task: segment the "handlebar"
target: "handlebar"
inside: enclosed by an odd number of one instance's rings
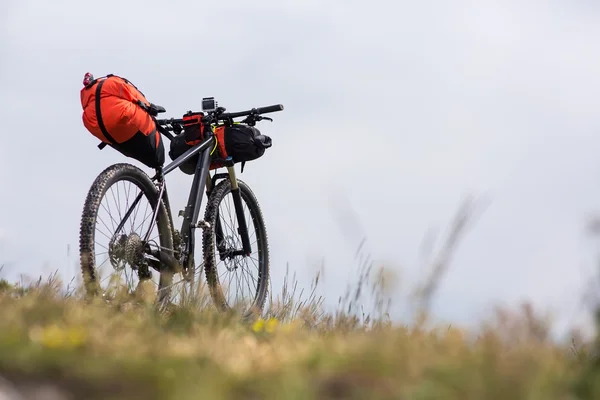
[[[234,118],[256,114],[258,115],[280,111],[284,109],[283,105],[279,104],[280,105],[275,105],[257,108],[250,110],[240,112],[228,113],[224,113],[224,118]]]
[[[254,108],[253,109],[239,112],[226,113],[224,107],[219,107],[215,110],[207,112],[202,118],[202,122],[209,125],[220,121],[232,121],[232,119],[246,116],[251,120],[263,114],[281,111],[284,109],[283,105],[279,104],[264,107]],[[171,118],[169,119],[157,119],[156,123],[160,126],[178,124],[183,124],[184,120],[180,119]],[[260,120],[262,118],[256,118],[256,120]],[[168,128],[162,128],[166,130]]]

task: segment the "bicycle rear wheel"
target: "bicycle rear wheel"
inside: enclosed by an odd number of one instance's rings
[[[251,254],[247,256],[233,256],[232,252],[243,249],[241,237],[238,231],[238,226],[231,188],[231,181],[227,179],[221,181],[213,190],[207,203],[204,220],[210,224],[210,228],[203,230],[203,246],[205,274],[212,299],[217,307],[224,311],[232,309],[239,310],[245,316],[262,312],[268,291],[269,269],[269,253],[266,229],[261,210],[255,196],[247,184],[242,181],[238,180],[238,184],[242,199],[242,203],[251,246]],[[239,295],[238,289],[250,289],[248,298]],[[233,300],[230,289],[233,285],[237,290]],[[221,227],[222,236],[217,234],[217,220]]]
[[[166,303],[170,297],[173,273],[155,260],[148,260],[145,255],[145,249],[158,247],[173,255],[173,243],[171,227],[166,208],[162,200],[158,203],[158,190],[147,174],[133,165],[122,163],[107,167],[96,179],[89,190],[83,210],[80,229],[80,261],[86,292],[91,295],[101,294],[106,297],[112,297],[112,290],[102,288],[102,283],[107,281],[99,276],[100,269],[105,265],[111,265],[114,270],[110,277],[119,279],[120,274],[125,273],[126,283],[117,282],[117,291],[128,290],[135,286],[134,292],[152,290],[157,286],[156,301]],[[151,270],[155,268],[160,275],[157,283]],[[153,214],[159,205],[155,224],[151,225]],[[141,191],[141,198],[132,210],[134,201]],[[131,208],[130,214],[120,229],[118,228]],[[135,284],[135,274],[140,281]],[[118,208],[111,212],[112,205]],[[151,233],[145,239],[149,229]],[[151,281],[155,285],[148,285]]]

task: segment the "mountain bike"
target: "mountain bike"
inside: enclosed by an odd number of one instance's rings
[[[163,167],[155,168],[155,174],[151,177],[139,168],[126,162],[109,166],[96,178],[86,197],[80,227],[80,262],[87,294],[107,296],[108,292],[102,289],[97,258],[104,256],[104,264],[108,262],[116,272],[126,272],[140,279],[136,289],[145,282],[152,282],[158,286],[155,302],[166,306],[171,300],[175,275],[181,274],[182,280],[178,283],[193,284],[196,276],[195,253],[195,239],[197,228],[202,230],[203,268],[211,299],[220,311],[242,306],[245,299],[236,297],[235,302],[223,291],[234,283],[250,290],[251,302],[245,314],[262,311],[266,299],[270,272],[269,247],[265,223],[260,206],[250,187],[236,176],[235,161],[231,157],[217,160],[227,172],[211,174],[210,166],[215,160],[214,149],[216,145],[214,133],[215,126],[230,126],[241,123],[253,126],[259,121],[272,119],[261,115],[284,110],[281,104],[238,112],[226,112],[225,107],[218,107],[213,98],[204,98],[202,103],[204,139]],[[192,162],[197,157],[187,204],[177,215],[183,219],[180,230],[175,229],[165,178],[170,173],[185,164]],[[172,142],[182,132],[184,119],[155,119],[158,131]],[[124,211],[111,214],[103,204],[102,200],[119,205],[125,203]],[[142,208],[140,204],[144,198],[147,202],[142,223],[126,222],[138,216]],[[203,219],[199,221],[201,202],[206,191],[207,201]],[[239,276],[251,271],[251,263],[258,276]],[[105,228],[113,232],[96,234],[97,228]],[[157,114],[166,111],[163,107],[153,105]],[[226,269],[220,274],[217,267],[222,261]],[[107,239],[107,245],[99,244],[97,239]],[[108,211],[108,218],[102,218],[102,211]],[[158,282],[153,281],[155,271],[159,276]],[[229,280],[223,278],[224,273],[229,273]],[[240,117],[246,117],[241,121],[234,121]],[[132,191],[140,191],[136,196]]]

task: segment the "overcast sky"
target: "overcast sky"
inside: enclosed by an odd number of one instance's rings
[[[467,324],[482,318],[492,304],[529,300],[556,313],[562,328],[585,310],[579,306],[583,288],[596,271],[596,245],[583,232],[587,216],[600,210],[600,52],[600,3],[588,0],[542,1],[527,0],[429,1],[286,0],[195,2],[187,0],[105,1],[95,4],[72,0],[1,0],[0,5],[0,188],[0,263],[9,264],[4,274],[15,280],[20,273],[38,275],[57,270],[67,279],[79,273],[77,262],[79,220],[86,193],[96,176],[107,166],[125,158],[109,148],[99,152],[96,139],[82,125],[79,92],[85,71],[99,76],[112,73],[126,77],[175,118],[190,109],[200,109],[201,97],[214,96],[230,110],[282,103],[286,110],[258,127],[275,143],[259,161],[248,164],[242,178],[255,190],[266,219],[271,247],[273,280],[277,291],[288,262],[305,284],[314,275],[314,260],[325,259],[324,293],[333,305],[355,274],[354,251],[364,233],[373,258],[395,269],[403,280],[394,300],[396,318],[402,318],[406,292],[423,273],[418,257],[420,243],[430,228],[446,228],[464,195],[486,195],[491,202],[462,242],[432,307],[438,318]],[[168,179],[174,209],[186,200],[191,178],[174,172]],[[344,235],[337,215],[351,206],[363,229]]]

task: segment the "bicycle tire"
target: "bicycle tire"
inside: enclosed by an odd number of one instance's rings
[[[215,247],[216,235],[215,229],[219,205],[231,190],[231,183],[229,179],[225,179],[218,184],[211,193],[206,207],[204,221],[210,223],[210,228],[203,230],[203,247],[205,275],[210,294],[215,305],[224,312],[231,309],[224,297],[217,271],[217,267]],[[246,183],[238,179],[238,186],[241,192],[242,202],[245,202],[250,212],[255,230],[259,255],[259,273],[255,296],[251,308],[244,314],[245,318],[254,313],[261,314],[267,297],[270,267],[268,239],[262,211],[254,194]]]
[[[87,195],[82,214],[80,229],[80,265],[86,293],[93,296],[99,294],[100,286],[97,277],[95,254],[95,228],[97,221],[98,212],[102,199],[111,186],[122,180],[131,182],[142,191],[152,207],[152,212],[157,208],[158,190],[147,174],[137,167],[126,163],[118,163],[110,166],[100,173],[93,183]],[[156,222],[159,234],[160,246],[168,251],[173,257],[173,242],[171,226],[164,203],[160,201]],[[173,275],[172,271],[162,271],[160,275],[158,290],[157,302],[164,304],[170,297]]]

